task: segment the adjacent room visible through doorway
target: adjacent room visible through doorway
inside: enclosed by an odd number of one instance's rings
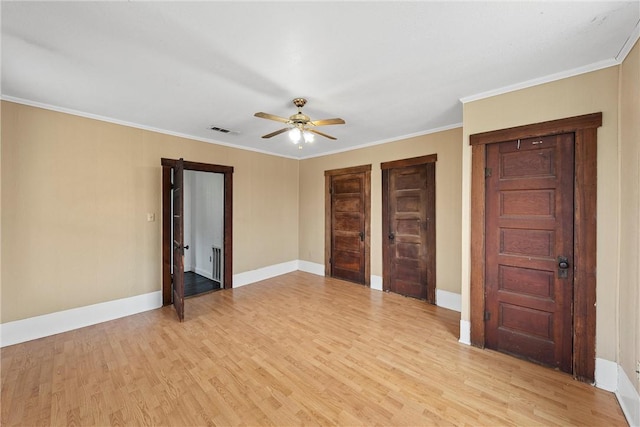
[[[222,249],[224,237],[224,174],[185,170],[184,175],[184,243],[185,247],[184,256],[184,296],[189,297],[223,288],[222,275],[224,262]]]

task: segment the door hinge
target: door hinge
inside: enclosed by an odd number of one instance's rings
[[[333,189],[331,185],[329,188],[329,193],[332,194],[333,193]]]
[[[491,177],[492,175],[492,168],[485,168],[485,177]]]
[[[491,316],[491,313],[487,311],[485,311],[484,314],[484,320],[486,321],[490,320]]]
[[[332,264],[332,258],[329,259],[329,264]]]

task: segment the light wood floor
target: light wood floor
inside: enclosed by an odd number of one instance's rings
[[[1,360],[1,425],[279,425],[547,425],[627,425],[614,395],[574,380],[568,375],[501,354],[458,344],[459,314],[419,301],[297,271],[256,284],[186,300],[186,321],[178,324],[172,306],[2,349]]]

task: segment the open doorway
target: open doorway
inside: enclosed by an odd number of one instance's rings
[[[162,166],[162,202],[163,206],[162,239],[163,279],[163,305],[174,305],[180,321],[184,319],[185,273],[191,266],[197,273],[198,257],[202,259],[201,266],[211,257],[211,277],[218,274],[221,288],[227,289],[232,287],[232,185],[233,167],[162,158],[161,162]],[[196,197],[213,199],[213,194],[202,196],[194,193],[196,187],[206,183],[207,179],[199,180],[196,175],[191,176],[190,171],[201,172],[207,175],[222,174],[222,208],[223,225],[221,232],[220,263],[213,259],[216,251],[214,237],[210,237],[208,244],[204,240],[192,247],[185,240],[201,240],[200,237],[195,238],[191,230],[185,230],[185,223],[188,227],[193,228],[193,207],[190,203],[185,211],[185,199]],[[205,277],[208,269],[201,269]],[[219,271],[215,271],[214,263],[219,267]],[[185,215],[189,217],[185,222]]]
[[[184,298],[223,289],[224,255],[223,251],[224,223],[224,174],[184,170],[184,243],[185,247],[184,260]]]

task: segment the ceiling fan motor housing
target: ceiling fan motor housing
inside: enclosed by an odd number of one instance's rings
[[[307,101],[305,98],[295,98],[293,101],[294,105],[299,108],[303,108]]]
[[[304,114],[300,112],[291,116],[290,116],[289,120],[290,120],[292,124],[306,124],[310,122],[310,118]]]

